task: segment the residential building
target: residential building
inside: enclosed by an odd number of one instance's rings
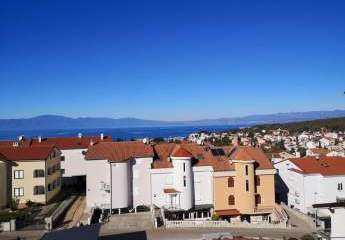
[[[54,145],[36,146],[19,146],[15,144],[12,146],[4,146],[0,147],[0,152],[6,159],[10,169],[10,176],[7,177],[8,184],[11,189],[11,198],[18,200],[20,204],[24,204],[29,201],[43,203],[47,203],[55,197],[59,193],[61,186],[60,158],[61,153]]]
[[[315,211],[312,206],[314,204],[331,202],[335,202],[338,200],[345,199],[345,158],[341,157],[334,157],[321,156],[317,157],[309,157],[290,159],[279,162],[274,165],[278,172],[284,186],[280,185],[277,186],[277,192],[281,195],[286,194],[288,205],[297,209],[304,213],[314,213]]]
[[[86,161],[86,170],[87,184],[86,188],[87,202],[88,209],[97,207],[102,209],[107,208],[116,209],[120,212],[124,208],[129,208],[144,205],[150,206],[151,202],[151,187],[150,169],[154,154],[151,146],[142,142],[134,141],[128,142],[102,142],[89,147],[85,157]]]
[[[261,149],[252,147],[242,147],[238,146],[231,151],[229,157],[216,162],[214,166],[215,171],[214,176],[214,210],[217,215],[230,220],[239,216],[251,222],[265,220],[273,211],[275,207],[275,200],[274,177],[276,172],[270,161]]]
[[[39,137],[30,141],[28,141],[30,146],[55,145],[61,152],[61,169],[63,180],[64,185],[80,185],[85,184],[86,167],[85,163],[84,154],[87,150],[90,145],[98,144],[96,143],[101,142],[111,142],[112,138],[101,133],[99,136],[83,136],[81,132],[75,137],[63,137],[47,138]]]
[[[266,155],[259,148],[247,147],[217,147],[203,146],[192,143],[177,144],[173,143],[166,143],[151,145],[137,141],[125,142],[100,143],[90,146],[85,156],[87,163],[86,171],[87,181],[87,208],[110,208],[119,212],[126,208],[135,208],[141,205],[149,206],[161,209],[168,219],[210,218],[213,213],[227,219],[239,216],[246,216],[248,221],[265,221],[274,210],[275,206],[274,177],[275,171]]]

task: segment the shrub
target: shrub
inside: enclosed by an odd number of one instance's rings
[[[219,221],[220,219],[220,217],[218,215],[214,214],[213,214],[211,219],[214,221]]]
[[[10,209],[13,210],[13,211],[18,209],[19,201],[19,199],[13,198],[12,198],[9,204]]]
[[[308,234],[303,236],[302,235],[301,240],[312,240],[316,239],[312,236]]]

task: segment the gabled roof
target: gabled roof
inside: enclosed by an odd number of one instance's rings
[[[14,161],[35,160],[46,160],[55,147],[54,145],[47,145],[43,146],[21,146],[15,147],[11,146],[7,147],[1,146],[0,149],[0,154],[1,154],[7,159],[5,160]]]
[[[296,158],[290,159],[289,160],[294,164],[305,174],[320,174],[324,176],[341,175],[345,175],[345,158],[343,157],[332,157],[320,156],[319,158],[313,157]]]
[[[106,160],[118,162],[125,161],[135,157],[153,157],[154,155],[152,147],[140,141],[125,141],[123,142],[101,142],[92,146],[90,146],[86,154],[85,159],[88,160]]]

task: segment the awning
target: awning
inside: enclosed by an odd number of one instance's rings
[[[180,192],[173,188],[166,188],[162,191],[164,191],[164,193],[169,194],[175,194]]]
[[[215,213],[219,216],[236,216],[240,215],[240,212],[236,209],[229,209],[225,210],[216,210]]]

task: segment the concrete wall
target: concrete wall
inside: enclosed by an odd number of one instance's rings
[[[345,208],[336,208],[335,207],[334,212],[331,216],[331,238],[334,239],[344,239],[345,237],[344,218],[345,220]]]
[[[61,150],[62,154],[64,155],[65,159],[64,161],[61,161],[61,168],[65,170],[64,171],[63,177],[69,177],[86,175],[86,161],[82,152],[88,150],[86,149],[72,149],[68,150]]]
[[[217,210],[236,209],[237,207],[237,202],[241,199],[237,199],[235,195],[235,187],[228,187],[228,179],[229,177],[233,177],[236,183],[235,175],[235,171],[228,171],[226,172],[215,172],[214,175],[214,188],[213,186],[214,192],[214,208],[217,212]],[[229,205],[228,200],[229,195],[234,195],[235,197],[235,205]]]
[[[107,160],[94,160],[92,161],[87,161],[86,168],[87,184],[86,189],[86,198],[87,208],[89,209],[93,207],[106,208],[110,208],[110,166]],[[109,186],[109,190],[105,189]]]
[[[137,158],[132,161],[131,162],[133,183],[132,185],[133,187],[132,192],[133,200],[133,204],[132,204],[134,207],[140,205],[147,205],[147,206],[151,204],[151,175],[150,177],[151,171],[151,163],[153,162],[153,158],[149,158]]]
[[[168,168],[164,169],[151,169],[151,178],[152,190],[151,194],[152,202],[155,206],[162,207],[167,204],[167,194],[164,193],[164,189],[167,188],[174,188],[174,170],[171,168]]]
[[[255,206],[255,193],[254,170],[254,164],[252,163],[248,163],[244,161],[245,162],[238,162],[234,163],[235,165],[235,170],[236,174],[235,181],[235,196],[237,200],[236,206],[238,210],[242,213],[246,214],[250,214],[253,213]],[[246,181],[248,181],[249,186],[248,191],[246,191]],[[248,173],[246,176],[245,168],[246,170],[246,165],[248,168]]]
[[[270,174],[266,175],[256,175],[260,177],[260,186],[258,186],[256,187],[258,195],[259,193],[261,197],[261,204],[258,204],[257,208],[258,207],[263,207],[261,208],[269,207],[273,207],[275,204],[275,179],[273,174]]]
[[[6,207],[8,203],[8,193],[7,188],[8,190],[7,169],[7,163],[4,161],[0,161],[0,209]]]
[[[191,158],[177,157],[172,157],[172,163],[174,170],[174,185],[176,189],[176,190],[180,192],[180,205],[181,209],[188,210],[192,208],[193,206],[193,197],[194,188],[192,178]],[[184,185],[184,178],[186,181],[186,185]]]
[[[121,162],[119,163],[111,163],[112,179],[112,207],[113,209],[120,208],[126,208],[130,206],[131,206],[131,200],[132,200],[130,196],[131,188],[130,181],[131,183],[131,170],[128,162]]]
[[[201,166],[203,167],[193,167],[194,187],[194,203],[195,205],[208,204],[213,204],[213,168],[211,167],[205,166],[207,167]]]

